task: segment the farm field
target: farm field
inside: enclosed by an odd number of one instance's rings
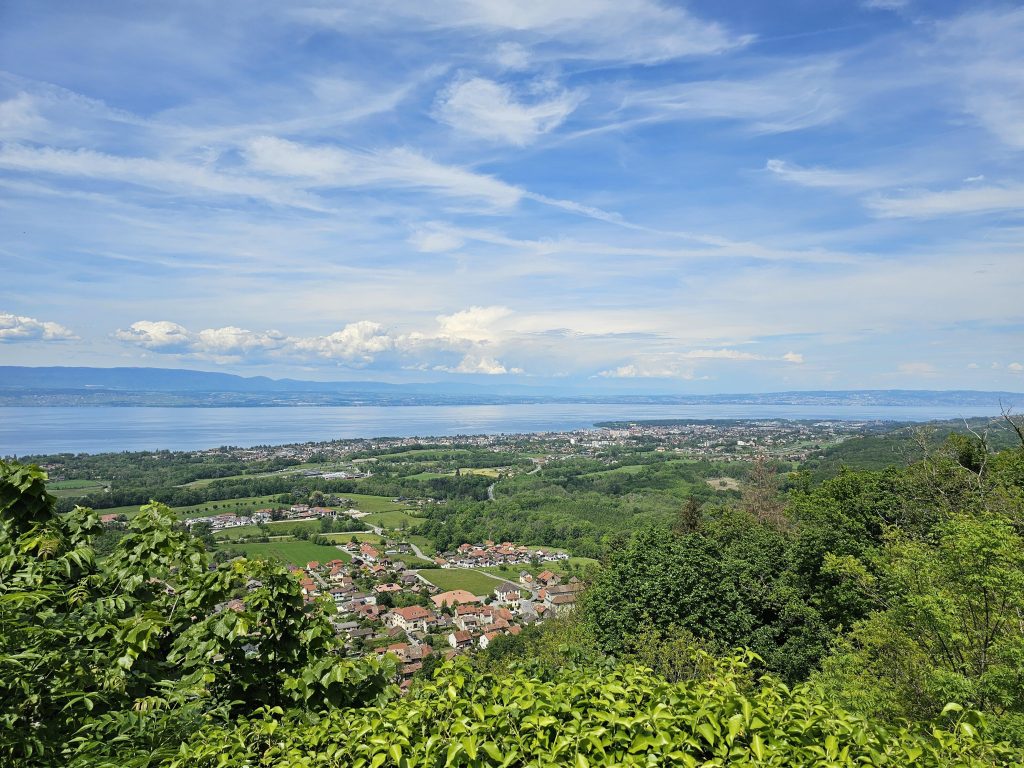
[[[325,534],[325,537],[337,543],[343,543],[350,542],[354,535],[358,541],[370,543],[375,545],[380,544],[383,540],[381,536],[371,532],[339,532],[335,533]]]
[[[492,593],[499,582],[492,577],[471,569],[429,569],[420,571],[420,575],[444,591],[460,589],[464,589],[476,595],[482,596]]]
[[[107,483],[103,481],[78,479],[50,482],[47,484],[47,488],[51,493],[59,498],[75,498],[91,494],[102,493],[107,490]]]
[[[325,561],[337,558],[344,559],[340,550],[333,546],[323,546],[303,541],[280,541],[282,542],[231,544],[232,548],[239,549],[245,552],[247,557],[262,559],[273,559],[303,567],[311,560]]]
[[[352,500],[354,506],[361,511],[371,513],[376,513],[406,510],[410,508],[409,502],[395,502],[389,497],[377,496],[354,493],[338,494]]]
[[[416,545],[427,556],[432,556],[436,555],[436,550],[431,540],[424,536],[414,535],[408,535],[406,538],[409,542]]]
[[[221,514],[242,514],[270,507],[278,506],[279,494],[251,497],[243,497],[225,500],[208,502],[198,505],[174,508],[174,511],[184,518],[205,517]]]
[[[479,569],[496,576],[514,581],[518,579],[519,573],[524,570],[535,576],[545,570],[549,570],[553,573],[564,576],[570,573],[576,574],[583,569],[599,565],[599,561],[592,558],[573,556],[568,561],[548,562],[536,566],[531,564],[520,564],[505,566],[489,566]]]
[[[289,535],[298,530],[307,531],[311,533],[320,533],[320,520],[287,520],[285,521],[274,521],[267,523],[270,537],[277,536]],[[230,539],[236,539],[247,536],[257,536],[262,533],[257,525],[248,525],[230,528],[219,531],[214,534],[217,538]]]
[[[395,509],[390,511],[374,513],[370,514],[363,518],[359,521],[383,528],[400,529],[403,525],[407,528],[410,528],[422,522],[425,518],[415,517],[405,511]]]

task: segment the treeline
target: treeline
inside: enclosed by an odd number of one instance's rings
[[[375,477],[359,480],[328,479],[317,477],[296,476],[246,477],[217,480],[202,486],[182,487],[171,485],[134,486],[128,485],[112,488],[109,492],[89,495],[78,499],[62,499],[58,502],[60,511],[69,511],[77,504],[97,509],[140,505],[154,499],[175,507],[189,506],[246,497],[291,495],[295,501],[303,501],[316,491],[329,495],[341,495],[352,493],[387,496],[427,496],[437,498],[468,499],[486,499],[486,488],[490,481],[485,477],[467,474],[462,476],[418,479]]]

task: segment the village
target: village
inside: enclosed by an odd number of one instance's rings
[[[572,611],[585,584],[573,576],[567,579],[547,569],[535,574],[524,568],[515,582],[494,577],[494,587],[485,595],[459,589],[443,591],[429,581],[430,568],[413,569],[407,561],[414,557],[408,545],[396,544],[384,549],[365,542],[350,542],[338,547],[350,558],[308,562],[304,568],[289,566],[299,579],[306,601],[313,602],[326,596],[336,608],[332,623],[346,642],[347,653],[354,657],[368,653],[393,654],[399,661],[398,683],[407,689],[417,673],[439,661],[487,647],[502,636],[517,636],[526,626]],[[464,544],[458,548],[459,557],[473,563],[536,564],[538,550],[506,543],[485,542],[480,544]],[[544,553],[552,559],[567,559],[566,553]]]

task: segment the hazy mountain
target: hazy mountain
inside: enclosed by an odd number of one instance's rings
[[[1007,392],[908,390],[799,391],[764,393],[716,394],[697,395],[560,389],[501,384],[481,385],[447,382],[398,384],[369,381],[323,382],[243,376],[209,371],[131,367],[120,368],[0,366],[0,405],[337,405],[366,404],[497,403],[554,401],[761,404],[883,405],[902,406],[922,405],[985,406],[1003,404],[1020,408],[1024,405],[1024,394]]]

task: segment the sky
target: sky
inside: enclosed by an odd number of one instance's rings
[[[621,0],[213,1],[2,0],[0,12],[0,364],[173,367],[322,380],[450,381],[599,390],[689,393],[868,388],[1024,390],[1024,4],[927,0]]]

